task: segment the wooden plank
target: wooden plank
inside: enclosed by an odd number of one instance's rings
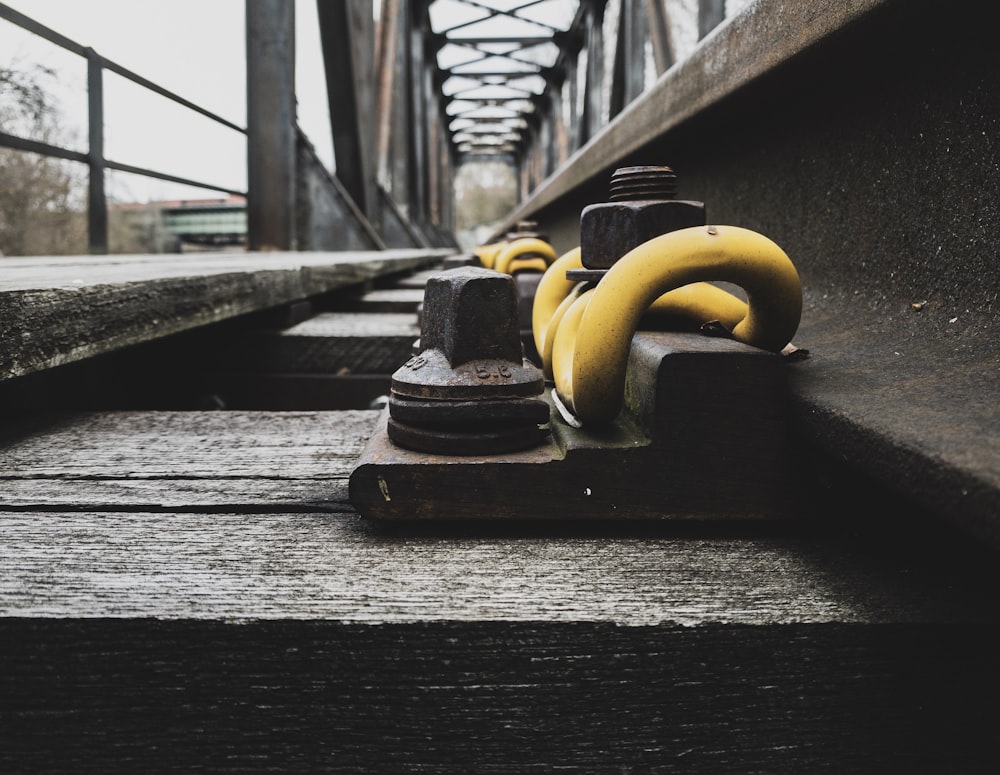
[[[284,304],[371,279],[437,263],[449,251],[409,250],[347,253],[250,253],[164,257],[137,256],[7,259],[0,290],[0,379],[23,375],[248,313]]]
[[[853,771],[896,771],[913,757],[951,771],[970,771],[991,752],[997,691],[995,587],[969,557],[939,540],[926,545],[872,532],[868,513],[845,508],[843,527],[829,521],[830,498],[809,507],[825,519],[788,527],[645,527],[509,524],[498,530],[383,531],[358,518],[342,500],[346,478],[376,413],[150,413],[57,416],[4,429],[0,507],[0,730],[0,770],[106,772],[176,768],[254,769],[264,756],[280,755],[292,770],[316,771],[335,760],[340,771],[601,771],[625,766],[653,770],[681,761],[693,772],[810,771],[832,763]],[[324,511],[281,490],[311,485],[326,499]],[[146,507],[151,490],[163,493],[154,511]]]
[[[379,412],[372,411],[326,413],[260,412],[117,412],[52,415],[5,427],[0,458],[1,508],[25,507],[189,509],[193,507],[241,510],[323,508],[344,511],[347,503],[347,478]]]
[[[871,628],[831,625],[796,626],[780,629],[725,626],[626,628],[591,622],[560,628],[528,623],[493,622],[480,625],[368,626],[331,621],[229,622],[49,619],[0,620],[1,767],[5,772],[257,772],[280,760],[282,772],[417,773],[674,772],[744,775],[748,772],[989,772],[994,756],[997,680],[992,630],[970,627],[951,629],[952,639],[928,626]]]
[[[922,551],[933,552],[934,562],[920,574],[914,573],[914,547],[873,534],[858,542],[853,525],[868,518],[863,510],[847,519],[844,529],[806,519],[797,526],[626,527],[621,523],[510,523],[507,529],[386,532],[358,519],[346,505],[346,481],[378,413],[367,411],[318,413],[118,412],[57,416],[6,430],[0,461],[2,476],[0,614],[19,617],[57,608],[68,615],[123,615],[261,617],[331,616],[342,621],[414,621],[419,619],[609,621],[634,627],[660,623],[900,622],[992,619],[994,609],[981,601],[988,593],[940,539]],[[831,499],[807,506],[803,517],[823,515]],[[341,517],[315,511],[317,501]],[[309,497],[297,501],[288,486]],[[255,483],[256,493],[243,492],[247,482]]]
[[[218,397],[225,409],[244,410],[318,411],[368,408],[390,392],[390,375],[412,355],[413,345],[420,335],[416,313],[367,313],[336,312],[320,314],[291,328],[250,332],[235,338],[218,349],[201,380],[202,390]]]
[[[204,383],[228,410],[286,411],[326,411],[361,410],[384,406],[391,389],[390,373],[349,374],[271,373],[246,373],[234,372],[207,375]]]
[[[401,288],[418,288],[422,290],[425,286],[428,279],[432,276],[440,272],[441,268],[434,268],[415,272],[406,277],[401,278],[394,283],[394,287]]]
[[[359,298],[351,300],[346,300],[339,306],[344,310],[356,311],[394,313],[415,312],[423,300],[423,288],[398,287],[394,288],[376,289],[368,292]]]
[[[232,513],[225,504],[206,512],[43,510],[0,512],[4,540],[0,550],[0,617],[140,618],[218,620],[327,620],[373,624],[436,622],[602,622],[624,627],[729,625],[778,627],[793,624],[889,624],[994,622],[997,617],[986,590],[976,589],[962,571],[947,561],[922,577],[911,563],[885,552],[875,555],[849,539],[820,535],[727,535],[723,532],[623,531],[606,527],[596,531],[514,529],[504,532],[384,533],[348,513]]]
[[[421,334],[415,313],[330,312],[320,314],[285,330],[252,332],[236,339],[219,356],[217,367],[221,370],[263,373],[390,374],[411,356],[412,345]]]

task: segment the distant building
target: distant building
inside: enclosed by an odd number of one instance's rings
[[[119,203],[111,205],[112,223],[120,225],[112,228],[111,238],[116,252],[177,252],[226,249],[245,245],[247,230],[246,199],[241,196],[231,195],[224,198],[161,201],[146,203]]]
[[[247,231],[246,201],[244,197],[232,195],[224,199],[186,200],[156,203],[163,211],[166,231],[180,240],[182,246],[187,245],[206,247],[225,247],[245,244]]]

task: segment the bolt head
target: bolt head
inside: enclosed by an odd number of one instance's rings
[[[439,349],[453,368],[474,360],[493,359],[521,362],[523,354],[518,321],[518,300],[513,278],[509,275],[478,267],[461,267],[442,272],[429,278],[426,284],[421,321],[421,344],[423,349]]]

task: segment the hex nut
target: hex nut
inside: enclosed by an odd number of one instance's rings
[[[695,226],[703,226],[707,223],[704,203],[696,201],[654,199],[650,200],[616,201],[593,204],[584,208],[581,215],[581,262],[587,269],[608,269],[619,259],[631,250],[647,241],[670,231]]]

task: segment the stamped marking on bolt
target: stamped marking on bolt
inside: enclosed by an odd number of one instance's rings
[[[494,379],[506,380],[512,377],[513,372],[509,365],[504,363],[492,364],[479,363],[475,367],[476,376],[481,380]]]

